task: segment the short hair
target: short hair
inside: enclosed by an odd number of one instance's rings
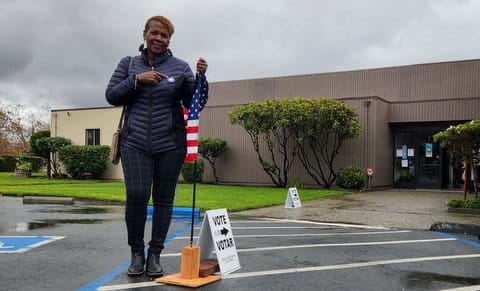
[[[165,26],[169,34],[172,36],[174,32],[174,26],[172,22],[167,18],[163,16],[157,15],[158,16],[153,16],[148,19],[145,25],[144,33],[148,32],[147,31],[150,27],[150,23],[154,21],[158,21],[159,22]]]

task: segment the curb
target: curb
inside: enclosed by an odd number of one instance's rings
[[[448,210],[448,212],[453,213],[458,213],[471,214],[480,215],[480,209],[466,208],[457,208],[449,207]]]
[[[480,225],[466,224],[453,223],[445,222],[436,222],[431,225],[430,230],[431,231],[438,231],[446,233],[452,233],[478,236],[480,240]]]
[[[24,196],[23,199],[23,204],[74,204],[74,198],[70,197],[53,197],[33,196]]]

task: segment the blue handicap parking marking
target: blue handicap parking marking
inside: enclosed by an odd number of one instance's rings
[[[59,240],[64,238],[64,236],[0,236],[0,253],[18,253],[25,252],[31,249],[54,241]]]

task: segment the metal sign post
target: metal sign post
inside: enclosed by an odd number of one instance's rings
[[[367,171],[368,181],[368,188],[372,187],[371,186],[371,177],[373,176],[374,172],[373,168],[367,168],[367,169],[366,173]]]

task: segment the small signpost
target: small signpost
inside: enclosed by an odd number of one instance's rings
[[[209,257],[214,249],[215,251],[221,275],[225,275],[235,271],[241,268],[239,261],[228,214],[226,209],[219,209],[215,210],[206,211],[205,215],[199,235],[198,244],[201,250],[200,261],[204,261],[209,258]]]
[[[367,169],[366,173],[367,171],[368,181],[368,188],[370,188],[371,184],[371,178],[374,174],[374,169],[372,168],[367,168]]]
[[[299,195],[296,187],[292,187],[288,189],[288,191],[285,203],[285,208],[298,208],[302,207]]]

